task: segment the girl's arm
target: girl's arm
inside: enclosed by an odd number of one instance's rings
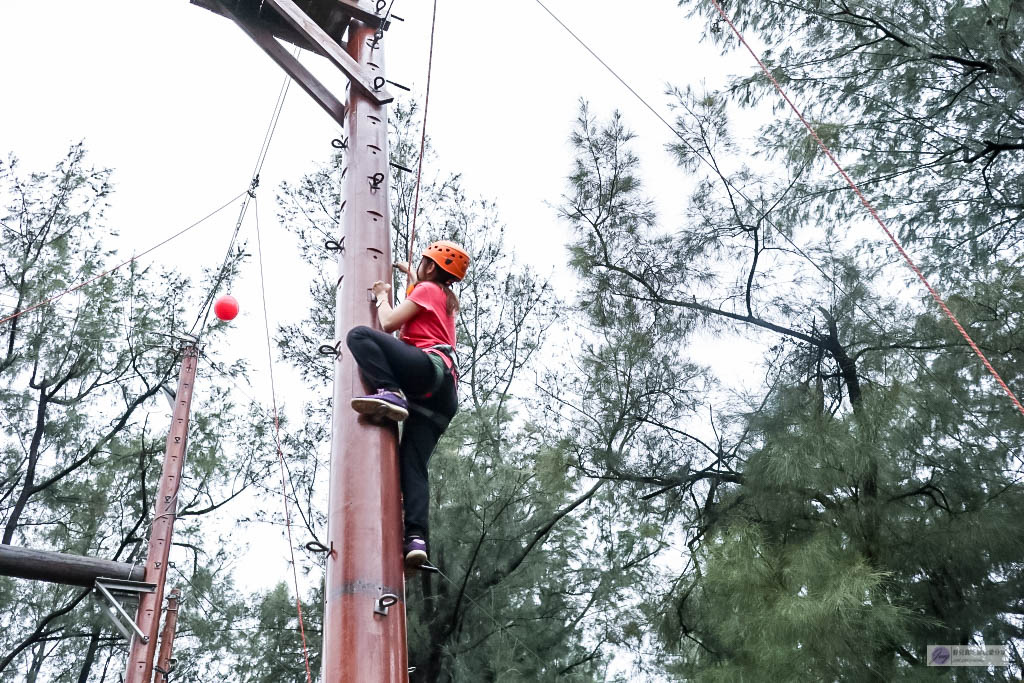
[[[410,287],[415,285],[418,281],[418,279],[415,271],[411,269],[409,263],[405,262],[393,263],[393,267],[403,273],[408,277],[408,284]]]
[[[422,308],[408,298],[393,310],[389,302],[390,285],[379,280],[373,286],[373,292],[377,302],[378,318],[384,331],[390,333],[401,328],[407,322],[413,318]]]

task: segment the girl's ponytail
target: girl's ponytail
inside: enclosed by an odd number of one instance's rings
[[[454,280],[447,280],[440,283],[446,295],[446,310],[449,315],[454,315],[459,311],[460,305],[459,301],[451,286],[453,281]]]

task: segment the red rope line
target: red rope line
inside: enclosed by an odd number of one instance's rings
[[[427,81],[424,108],[424,115],[422,127],[420,152],[419,156],[412,225],[409,238],[409,249],[408,264],[411,273],[414,267],[412,262],[419,201],[427,125],[432,69],[437,9],[437,0],[434,0],[429,53]],[[407,278],[407,285],[411,278],[410,274]]]
[[[728,24],[741,43],[755,60],[761,69],[799,119],[822,150],[886,234],[889,239],[944,313],[953,324],[1011,400],[1019,411],[1024,416],[1024,406],[1000,375],[940,295],[932,286],[856,183],[852,179],[837,160],[831,151],[808,122],[764,63],[747,42],[741,33],[724,11],[718,0],[710,0],[719,14]]]
[[[79,283],[41,302],[35,304],[23,310],[14,313],[0,319],[0,324],[5,323],[56,301],[66,295],[95,282],[146,255],[195,228],[232,204],[248,191],[243,191],[222,206],[191,225],[172,235],[159,243],[123,262],[113,267]]]
[[[278,408],[276,402],[276,391],[274,379],[274,367],[267,309],[262,249],[259,225],[259,215],[258,202],[254,198],[256,219],[256,232],[264,324],[266,337],[275,431],[274,432],[277,454],[281,471],[282,495],[284,506],[287,535],[293,573],[298,618],[304,658],[307,683],[312,683],[308,649],[304,626],[304,622],[292,533],[290,512],[287,495],[286,468],[280,438],[280,424]]]

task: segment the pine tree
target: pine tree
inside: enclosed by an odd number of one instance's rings
[[[173,387],[180,363],[180,350],[171,335],[192,322],[186,306],[195,288],[176,272],[133,263],[51,303],[31,310],[31,306],[124,260],[109,245],[103,215],[111,192],[110,171],[89,167],[83,146],[76,144],[52,171],[24,173],[14,158],[0,166],[2,253],[0,292],[6,316],[24,312],[0,326],[4,346],[0,363],[0,400],[3,412],[0,505],[4,543],[133,563],[144,557],[170,417],[162,387]],[[124,666],[125,644],[87,597],[90,591],[3,578],[0,582],[0,680],[79,681],[112,680]],[[179,516],[175,530],[176,554],[186,548],[190,562],[179,562],[169,581],[202,584],[202,572],[218,572],[231,558],[221,537],[198,524],[266,476],[269,461],[251,422],[236,422],[235,398],[225,385],[212,381],[196,392],[189,438],[188,462],[180,491]],[[185,609],[179,655],[190,650],[189,628],[202,620]],[[218,339],[219,326],[207,330],[206,341]],[[237,269],[238,255],[229,262],[228,277]],[[199,596],[187,590],[187,607]]]
[[[584,466],[628,491],[624,512],[644,500],[682,536],[665,551],[684,567],[664,597],[648,594],[652,622],[669,654],[658,664],[669,673],[699,680],[930,680],[935,671],[923,667],[926,644],[1020,643],[1019,599],[1024,538],[1010,520],[1022,510],[1015,477],[1020,456],[1018,412],[984,381],[984,370],[939,313],[884,286],[893,276],[868,251],[841,239],[841,213],[809,202],[805,184],[794,172],[783,182],[759,175],[733,158],[744,152],[731,137],[723,98],[679,92],[677,126],[687,143],[671,147],[696,186],[683,227],[666,229],[643,190],[629,132],[618,115],[599,125],[584,108],[573,140],[579,153],[562,213],[576,229],[572,264],[586,279],[580,307],[595,334],[575,381],[580,415],[593,416],[595,436],[577,441]],[[1011,385],[1019,379],[1020,357],[1008,340],[1020,335],[1019,279],[997,251],[985,271],[999,274],[999,287],[982,280],[952,302],[1006,369]],[[765,386],[752,397],[722,395],[712,367],[695,367],[685,349],[702,335],[741,336],[760,354]],[[1010,671],[957,670],[955,680],[1008,680]],[[711,161],[699,166],[694,149]]]

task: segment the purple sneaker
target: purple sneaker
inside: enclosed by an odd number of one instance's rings
[[[356,397],[351,400],[351,407],[358,413],[370,416],[385,417],[398,422],[405,420],[408,416],[408,403],[403,392],[382,389],[371,395]]]
[[[405,541],[403,550],[405,557],[405,564],[409,567],[419,567],[427,563],[428,559],[426,542],[423,538],[416,536],[410,536]]]

